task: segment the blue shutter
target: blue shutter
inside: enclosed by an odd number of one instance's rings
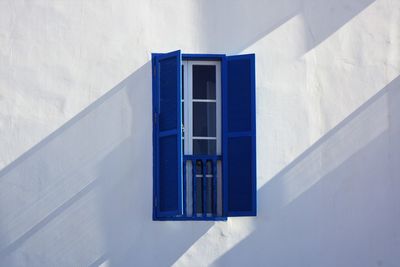
[[[152,62],[153,72],[153,145],[154,199],[153,219],[183,215],[182,200],[182,181],[181,124],[181,51],[175,51],[167,54],[153,54]]]
[[[223,105],[223,165],[224,187],[224,209],[227,216],[256,216],[256,144],[255,97],[255,54],[250,55],[228,56],[224,62],[223,78],[224,82],[222,95]]]

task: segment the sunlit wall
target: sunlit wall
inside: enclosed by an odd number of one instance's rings
[[[400,0],[350,0],[151,1],[145,0],[45,1],[2,0],[0,4],[0,266],[240,266],[400,266]],[[152,222],[152,174],[151,53],[178,50],[186,53],[256,53],[257,97],[257,158],[258,216],[254,218],[229,218],[227,222]]]

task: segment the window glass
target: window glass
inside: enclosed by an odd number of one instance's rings
[[[216,140],[202,140],[194,139],[193,142],[193,154],[206,155],[215,155],[216,153]]]
[[[204,102],[193,102],[193,136],[196,137],[200,136],[205,137],[216,137],[216,103]]]
[[[216,99],[216,65],[193,65],[193,99]]]

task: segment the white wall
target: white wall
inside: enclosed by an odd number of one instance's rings
[[[396,0],[365,0],[153,1],[144,0],[44,1],[2,0],[0,7],[0,266],[183,266],[400,266],[400,2]],[[190,53],[256,53],[257,82],[258,216],[254,218],[231,218],[226,222],[152,222],[152,176],[151,67],[149,63],[151,52],[165,52],[177,49]]]

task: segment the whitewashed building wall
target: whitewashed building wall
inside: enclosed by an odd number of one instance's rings
[[[226,0],[212,1],[98,0],[46,1],[0,0],[0,266],[215,266],[400,266],[400,0]],[[178,50],[186,53],[256,53],[257,97],[257,158],[258,216],[254,218],[229,218],[227,222],[152,222],[152,170],[151,53]]]

